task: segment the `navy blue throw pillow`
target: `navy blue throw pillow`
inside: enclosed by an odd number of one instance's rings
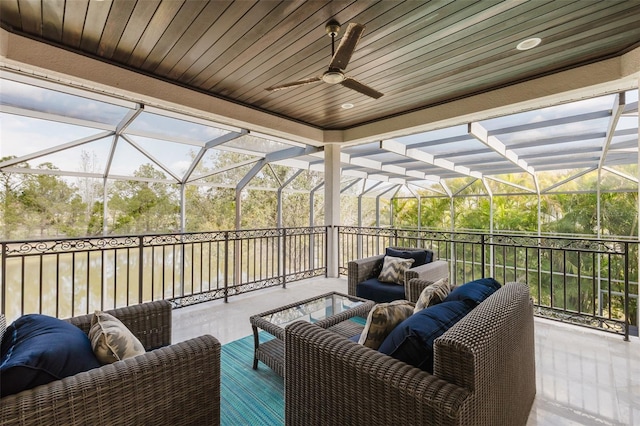
[[[6,396],[101,366],[93,353],[90,342],[86,334],[79,328],[66,322],[50,316],[35,314],[29,314],[19,318],[7,327],[1,343],[0,374],[0,397]]]
[[[477,305],[473,302],[465,300],[455,300],[438,304],[419,311],[411,316],[394,328],[381,345],[378,350],[383,353],[433,374],[433,347],[435,339],[443,334]]]
[[[458,300],[467,300],[475,302],[476,305],[483,301],[500,288],[500,284],[493,278],[482,278],[467,283],[457,287],[445,298],[443,302]]]
[[[385,254],[388,256],[397,257],[405,259],[414,259],[414,262],[411,267],[414,268],[425,264],[431,262],[432,254],[430,251],[424,250],[400,250],[388,247]]]

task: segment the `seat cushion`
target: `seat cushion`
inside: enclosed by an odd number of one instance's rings
[[[433,347],[435,339],[443,334],[476,306],[475,302],[467,300],[453,300],[455,301],[444,302],[422,310],[414,314],[400,324],[388,335],[379,348],[379,352],[383,353],[433,374]]]
[[[407,259],[414,259],[413,267],[420,266],[431,262],[433,257],[433,253],[429,250],[405,250],[388,247],[385,253],[388,256],[397,257]]]
[[[100,364],[94,355],[87,335],[77,327],[64,321],[49,316],[37,314],[31,314],[20,317],[8,326],[2,340],[0,366],[0,393],[2,397],[29,389],[91,369],[100,367]]]
[[[411,268],[414,261],[414,259],[406,259],[389,256],[385,256],[382,269],[377,279],[382,282],[394,283],[400,285],[404,285],[404,279],[405,271]]]
[[[356,296],[380,303],[389,302],[401,299],[405,299],[405,290],[404,286],[388,283],[384,283],[375,278],[371,278],[356,285]]]
[[[493,278],[481,278],[459,286],[451,291],[444,300],[444,302],[458,300],[466,300],[474,302],[476,305],[480,303],[500,288],[500,284]]]
[[[378,349],[380,345],[391,331],[400,323],[413,314],[414,304],[405,300],[396,300],[392,302],[376,304],[369,312],[365,326],[359,338],[358,343],[373,349]]]

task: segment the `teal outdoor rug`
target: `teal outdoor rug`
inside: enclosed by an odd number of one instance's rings
[[[252,369],[254,348],[253,335],[222,345],[221,355],[221,426],[259,426],[284,425],[284,380],[263,363],[259,362],[257,371]],[[273,336],[265,332],[259,332],[260,343],[270,340]],[[350,319],[364,326],[366,319],[357,317]]]
[[[284,387],[283,378],[279,376],[264,364],[259,363],[257,371],[252,369],[254,345],[253,335],[222,345],[221,356],[221,425],[235,426],[246,425],[256,426],[279,425],[284,425]],[[260,336],[261,342],[271,339],[269,334],[261,332]]]

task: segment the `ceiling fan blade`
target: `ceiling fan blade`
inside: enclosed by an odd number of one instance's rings
[[[312,77],[312,78],[301,80],[294,82],[286,83],[269,87],[265,89],[268,91],[276,91],[311,84],[322,81],[322,77]]]
[[[364,84],[359,82],[353,78],[347,77],[340,83],[344,86],[348,88],[373,98],[377,99],[383,96],[383,93],[379,92],[376,90]]]
[[[357,23],[350,23],[347,28],[333,57],[329,66],[329,68],[337,68],[343,70],[345,70],[360,38],[365,29],[365,26]]]

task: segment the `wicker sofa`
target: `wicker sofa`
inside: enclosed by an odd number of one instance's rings
[[[171,345],[171,304],[167,301],[157,301],[106,311],[121,320],[140,341],[148,352],[141,355],[84,372],[0,399],[0,425],[178,425],[218,425],[220,420],[220,344],[214,336],[206,335]],[[69,318],[68,321],[88,333],[92,315]],[[0,338],[6,329],[5,318],[0,317]]]
[[[384,254],[348,261],[348,294],[373,300],[377,302],[387,302],[398,299],[404,299],[415,302],[424,288],[442,278],[449,277],[449,267],[446,261],[434,259],[434,253],[427,249],[423,249],[399,247],[388,247],[400,251],[424,251],[429,253],[429,258],[433,260],[423,265],[411,268],[405,272],[405,279],[404,290],[395,284],[388,284],[380,286],[400,290],[393,296],[387,291],[378,292],[369,290],[364,295],[358,290],[359,285],[366,285],[379,275],[383,264]],[[375,282],[374,287],[380,284]]]
[[[387,425],[391,424],[414,425],[525,425],[536,391],[534,343],[533,307],[526,284],[508,283],[479,305],[435,341],[433,375],[309,323],[296,322],[286,328],[285,393],[286,425]]]

